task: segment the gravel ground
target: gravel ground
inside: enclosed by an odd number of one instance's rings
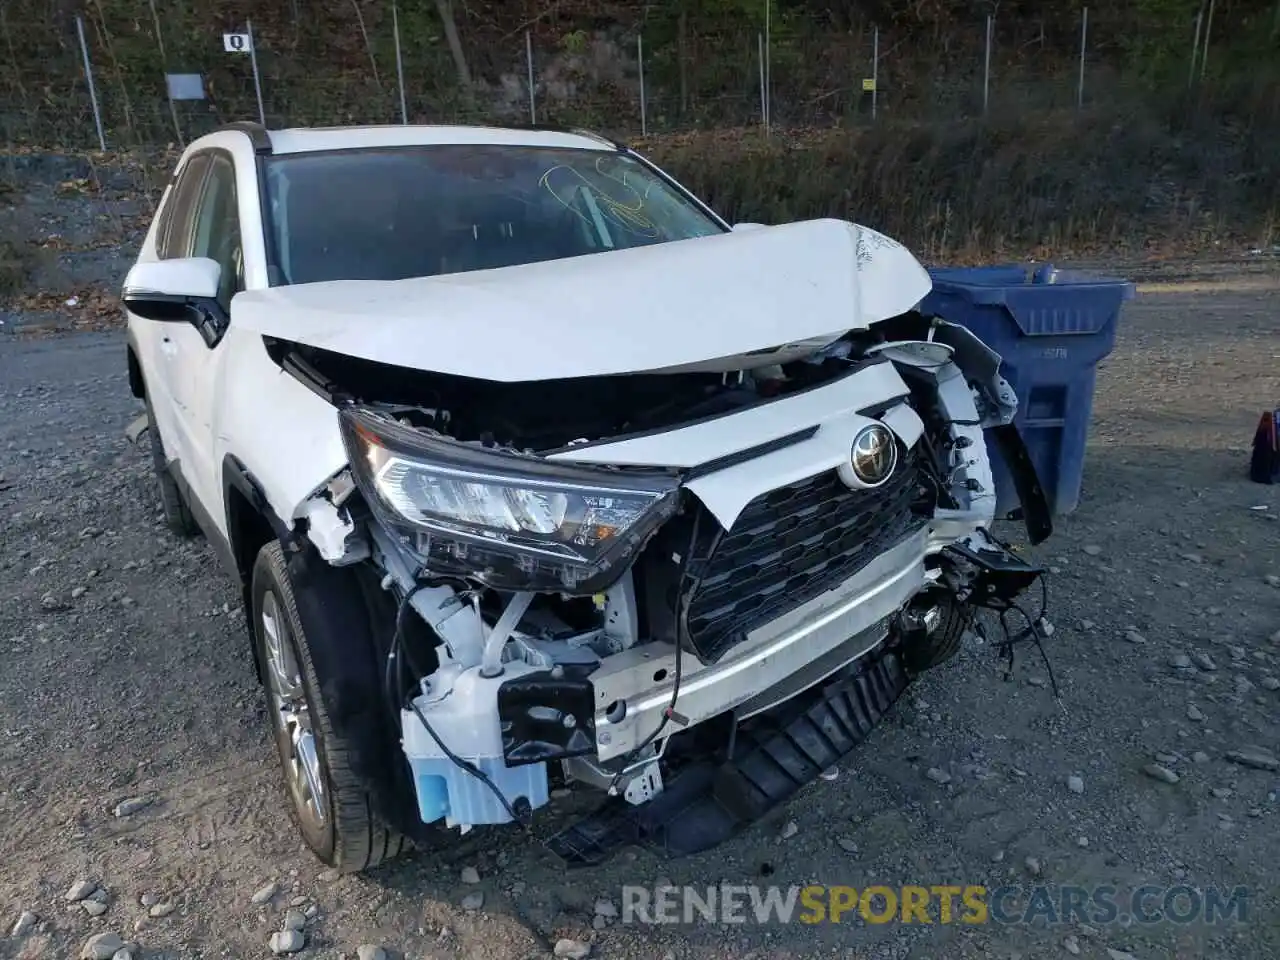
[[[147,456],[122,431],[140,409],[127,392],[120,333],[73,333],[40,339],[0,327],[0,958],[76,958],[95,934],[116,934],[136,958],[269,957],[273,933],[300,926],[304,957],[354,957],[360,945],[382,945],[393,958],[1127,957],[1280,956],[1275,864],[1280,863],[1280,493],[1244,480],[1258,411],[1280,396],[1279,282],[1153,288],[1126,311],[1117,350],[1101,369],[1082,508],[1036,554],[1051,566],[1050,617],[1058,628],[1046,646],[1063,699],[1053,698],[1042,662],[1022,655],[1011,682],[989,648],[971,648],[921,680],[832,780],[817,781],[774,818],[709,854],[669,862],[642,850],[567,876],[535,841],[513,829],[475,831],[447,854],[416,852],[370,876],[334,878],[301,847],[288,816],[235,592],[202,541],[179,542],[163,526]],[[1250,889],[1246,923],[627,925],[612,917],[624,884],[1113,885],[1124,895],[1145,884]],[[545,836],[582,801],[563,798],[536,829]],[[112,937],[100,937],[97,955],[112,957]]]

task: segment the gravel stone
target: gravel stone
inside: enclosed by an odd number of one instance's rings
[[[276,882],[271,882],[260,888],[252,895],[251,902],[256,905],[263,905],[272,899],[279,892],[279,886]]]
[[[1072,775],[1067,778],[1066,783],[1069,790],[1075,794],[1083,794],[1085,788],[1083,779],[1077,775]]]
[[[461,901],[461,905],[464,910],[471,911],[478,911],[484,906],[484,895],[483,891],[475,891],[463,897]]]
[[[1260,748],[1252,747],[1247,747],[1240,750],[1228,751],[1225,755],[1226,759],[1236,764],[1256,769],[1274,772],[1280,770],[1280,761],[1274,756]]]
[[[283,930],[272,934],[268,944],[269,948],[274,955],[292,954],[300,951],[305,947],[305,936],[298,930]]]
[[[124,942],[117,933],[108,931],[91,936],[82,947],[80,954],[81,960],[112,960],[115,954],[125,946]]]
[[[149,915],[153,918],[163,918],[173,913],[177,905],[170,901],[153,904],[149,909]]]
[[[380,945],[363,944],[357,947],[357,956],[358,960],[389,960],[388,952]]]
[[[283,922],[283,925],[286,930],[300,931],[304,929],[306,920],[303,914],[299,911],[291,909],[286,912]]]
[[[1150,777],[1168,784],[1175,784],[1179,782],[1180,778],[1176,773],[1161,764],[1155,763],[1149,763],[1142,768],[1144,773]]]
[[[11,929],[11,936],[15,938],[19,938],[25,935],[35,927],[39,920],[38,915],[31,911],[23,911],[19,916]]]
[[[95,882],[89,880],[81,879],[72,885],[64,896],[65,900],[69,902],[79,902],[88,898],[97,890],[98,886]]]
[[[80,905],[87,914],[91,917],[98,917],[106,913],[108,908],[106,904],[94,899],[88,899],[81,902]]]
[[[555,957],[564,960],[583,960],[591,954],[591,945],[577,940],[562,938],[555,943],[553,952]]]
[[[1137,645],[1147,644],[1147,639],[1135,629],[1130,629],[1125,632],[1125,639],[1130,643]]]
[[[152,801],[146,798],[129,798],[121,802],[115,807],[114,812],[115,816],[121,818],[130,816],[149,806]]]
[[[1192,660],[1185,654],[1178,654],[1170,659],[1170,665],[1176,669],[1186,669],[1192,667]]]
[[[1191,654],[1191,658],[1195,665],[1202,670],[1212,672],[1218,669],[1216,664],[1212,657],[1206,653],[1197,651]]]
[[[1194,704],[1189,704],[1187,708],[1187,717],[1194,721],[1205,721],[1205,714]]]
[[[461,872],[461,882],[468,884],[475,884],[480,882],[480,876],[478,870],[473,866],[464,866]]]
[[[952,780],[950,773],[934,766],[926,770],[926,777],[930,780],[941,785],[949,784]]]
[[[612,901],[606,898],[601,898],[596,901],[594,907],[594,912],[596,916],[608,919],[612,919],[617,918],[619,914],[618,909]]]

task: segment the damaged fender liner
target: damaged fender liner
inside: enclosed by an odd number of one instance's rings
[[[612,798],[594,812],[549,839],[545,845],[570,867],[599,865],[625,845],[640,844],[672,857],[704,851],[724,842],[795,795],[805,785],[854,749],[873,730],[910,682],[896,652],[882,649],[855,663],[855,672],[813,689],[743,723],[736,736],[733,757],[724,763],[699,762],[682,769],[657,796],[642,805],[632,806],[620,798]]]

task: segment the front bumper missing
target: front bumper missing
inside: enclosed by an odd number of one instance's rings
[[[853,750],[871,731],[908,686],[909,678],[896,654],[879,647],[834,678],[740,724],[732,756],[721,764],[707,759],[681,768],[656,797],[636,807],[615,796],[599,808],[546,841],[547,848],[571,868],[602,863],[623,846],[641,844],[670,857],[683,856],[714,848],[795,795],[801,788]]]
[[[681,680],[675,707],[687,727],[757,699],[779,684],[795,690],[817,682],[867,653],[884,638],[888,620],[924,586],[928,531],[921,528],[875,559],[848,581],[749,634],[746,640],[713,666],[704,664],[686,650],[681,655]],[[652,643],[610,657],[589,677],[596,694],[595,725],[599,760],[606,761],[629,752],[656,729],[671,702],[675,671],[675,646]],[[802,677],[804,684],[789,682]]]

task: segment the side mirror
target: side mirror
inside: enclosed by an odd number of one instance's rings
[[[732,225],[732,232],[742,232],[764,228],[767,225],[754,222],[740,222]]]
[[[210,257],[192,257],[138,263],[128,272],[123,289],[124,306],[132,314],[143,319],[159,322],[188,322],[198,329],[208,345],[214,346],[225,330],[228,320],[226,312],[217,300],[222,266]]]

